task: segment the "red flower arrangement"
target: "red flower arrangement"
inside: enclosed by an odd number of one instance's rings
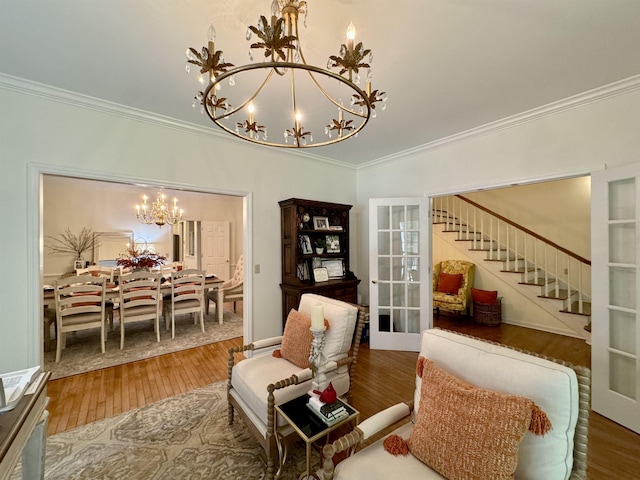
[[[117,260],[117,265],[127,268],[135,269],[150,269],[162,265],[166,263],[166,257],[163,256],[156,253],[153,253],[146,249],[141,251],[129,249],[127,254],[122,254]]]

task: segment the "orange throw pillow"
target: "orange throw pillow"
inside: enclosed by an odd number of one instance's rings
[[[497,298],[498,292],[496,291],[488,291],[484,290],[476,289],[472,287],[471,289],[472,297],[473,301],[484,304],[494,304],[497,302]]]
[[[313,340],[313,335],[310,330],[311,324],[311,317],[292,308],[287,318],[280,350],[274,351],[273,356],[277,357],[281,357],[286,359],[300,368],[309,368],[309,357]],[[328,329],[328,322],[325,318],[325,325]]]
[[[414,456],[450,480],[513,479],[517,464],[519,445],[528,429],[537,434],[545,434],[551,427],[548,417],[530,399],[475,387],[466,383],[438,367],[433,361],[420,357],[417,372],[422,374],[421,396],[415,426],[408,440],[409,449]]]
[[[457,295],[459,289],[462,282],[462,274],[449,274],[441,272],[439,276],[438,285],[437,291],[442,293],[449,294]]]

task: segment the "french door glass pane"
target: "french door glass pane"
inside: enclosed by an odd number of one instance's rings
[[[419,221],[419,205],[409,205],[406,207],[407,215],[407,229],[419,230],[420,226]]]
[[[610,389],[631,399],[636,399],[636,363],[635,359],[611,352],[610,353],[609,371],[610,377]]]
[[[630,354],[635,354],[636,350],[636,315],[632,313],[609,309],[610,327],[610,333],[609,337],[610,343],[610,347]]]
[[[634,219],[636,215],[635,208],[636,202],[635,195],[635,178],[630,178],[617,181],[609,182],[609,220],[625,220]]]
[[[610,267],[609,272],[609,304],[613,306],[623,307],[631,309],[636,309],[636,273],[634,268],[628,268]]]
[[[391,306],[391,297],[390,284],[385,282],[378,282],[378,302],[379,306]]]
[[[621,224],[609,224],[609,263],[636,264],[637,237],[635,225],[631,223],[625,223]]]
[[[408,320],[408,333],[420,333],[420,310],[407,310]]]
[[[407,284],[407,307],[420,308],[420,286],[417,284]]]
[[[405,212],[404,206],[392,206],[392,219],[391,228],[394,230],[399,230],[404,228],[405,222],[405,216],[404,212]]]
[[[406,328],[405,309],[393,309],[393,332],[406,333]]]
[[[389,257],[378,257],[378,277],[380,281],[390,281],[390,274]]]
[[[387,230],[390,228],[389,207],[387,206],[378,206],[377,213],[377,228],[380,230]]]
[[[405,294],[405,283],[393,283],[393,306],[398,307],[406,307]]]
[[[393,265],[393,281],[404,281],[406,278],[405,257],[393,257],[392,261]]]
[[[390,232],[378,232],[378,255],[389,255],[391,250],[390,243]]]
[[[379,316],[379,321],[378,330],[381,332],[390,332],[391,330],[390,313],[390,309],[386,308],[380,308],[378,318]]]

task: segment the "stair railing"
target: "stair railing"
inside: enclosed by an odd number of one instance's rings
[[[444,224],[444,230],[448,232],[456,232],[458,240],[471,241],[471,250],[487,251],[487,260],[504,261],[504,271],[522,273],[523,283],[539,285],[544,288],[544,295],[559,299],[565,299],[565,309],[572,310],[574,302],[577,302],[577,313],[585,314],[584,303],[590,296],[591,262],[583,257],[461,195],[435,198],[432,203],[432,216],[434,223]]]

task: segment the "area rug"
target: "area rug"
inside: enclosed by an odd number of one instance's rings
[[[239,418],[230,427],[227,423],[226,383],[218,382],[191,392],[172,397],[150,405],[49,437],[46,444],[45,480],[117,479],[136,480],[196,480],[215,479],[228,480],[263,479],[265,471],[265,455],[263,450]],[[305,468],[304,443],[293,443],[281,479],[294,480]],[[19,463],[10,480],[21,480],[21,467]],[[319,455],[314,455],[314,468],[319,467]]]
[[[125,341],[123,350],[120,350],[120,334],[118,317],[115,317],[113,330],[107,331],[106,353],[101,354],[99,329],[91,329],[67,334],[66,347],[62,352],[60,363],[55,361],[55,344],[52,352],[45,352],[44,370],[52,372],[51,380],[144,359],[242,336],[243,324],[242,316],[225,309],[223,313],[223,324],[216,323],[215,314],[205,315],[205,333],[203,334],[199,323],[194,325],[191,315],[176,316],[175,338],[171,339],[171,332],[165,329],[164,320],[160,318],[160,333],[161,341],[157,342],[151,321],[127,324],[125,331]]]

